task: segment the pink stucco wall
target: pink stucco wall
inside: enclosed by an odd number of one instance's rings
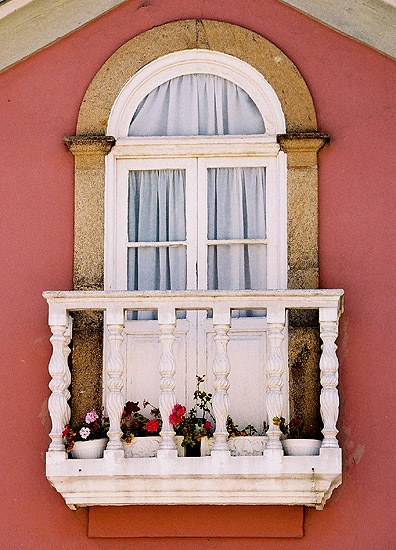
[[[386,550],[394,548],[396,505],[393,411],[396,398],[396,379],[393,360],[395,333],[393,298],[396,275],[395,229],[396,179],[395,159],[396,143],[396,62],[311,20],[275,0],[149,0],[145,2],[129,2],[0,75],[0,100],[1,259],[3,263],[1,291],[1,379],[1,520],[0,548],[22,548],[121,549],[131,547],[128,540],[87,539],[87,510],[70,511],[45,478],[45,453],[48,443],[49,421],[46,405],[49,378],[47,367],[50,351],[47,307],[40,293],[46,289],[71,289],[73,233],[73,160],[62,144],[62,136],[74,134],[79,105],[87,86],[104,61],[124,42],[153,26],[178,19],[199,18],[222,20],[249,28],[273,42],[298,66],[310,89],[315,102],[320,130],[330,132],[333,143],[320,154],[320,263],[322,288],[345,288],[347,308],[341,323],[340,351],[340,439],[344,452],[344,482],[322,511],[305,510],[305,537],[298,540],[216,539],[209,542],[210,525],[202,525],[203,539],[136,540],[133,547],[146,550],[211,548],[220,549],[367,549]],[[191,507],[191,520],[199,521]],[[158,523],[162,519],[154,515],[152,521]]]

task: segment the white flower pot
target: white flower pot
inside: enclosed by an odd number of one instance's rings
[[[286,439],[282,441],[283,448],[285,455],[290,456],[308,456],[319,455],[321,444],[321,440],[311,439]]]
[[[214,437],[208,437],[206,436],[201,439],[201,448],[200,450],[201,456],[210,456],[212,448],[214,444]]]
[[[124,456],[127,458],[147,458],[156,456],[161,440],[161,436],[149,436],[145,437],[134,437],[130,443],[123,442]],[[184,456],[185,449],[181,445],[184,436],[175,436],[174,438],[178,452],[178,456]]]
[[[145,437],[134,437],[130,443],[123,442],[124,454],[125,458],[138,458],[155,457],[161,440],[161,436],[149,436]]]
[[[86,459],[103,458],[103,453],[106,447],[108,440],[107,438],[102,438],[100,439],[84,441],[77,441],[74,445],[71,451],[72,457],[78,459]]]
[[[237,436],[235,437],[229,437],[227,441],[231,452],[231,456],[258,456],[262,455],[267,443],[268,436]],[[213,447],[215,441],[214,437],[209,438],[205,436],[201,441],[201,456],[209,456]]]
[[[258,456],[262,455],[267,443],[268,436],[239,436],[235,437],[230,437],[228,440],[228,444],[231,452],[231,456]]]
[[[184,438],[183,436],[176,436],[178,435],[174,436],[174,441],[175,441],[179,457],[184,457],[186,453],[185,447],[182,447],[182,443]]]

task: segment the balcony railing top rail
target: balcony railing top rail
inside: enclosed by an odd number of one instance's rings
[[[50,308],[50,319],[52,312],[69,311],[75,311],[88,309],[105,310],[112,306],[120,306],[123,310],[130,309],[152,310],[160,308],[175,309],[202,309],[206,310],[215,309],[269,309],[307,309],[336,308],[339,316],[343,310],[343,297],[344,291],[340,289],[303,289],[293,290],[288,289],[284,290],[224,290],[150,291],[46,291],[42,293]]]

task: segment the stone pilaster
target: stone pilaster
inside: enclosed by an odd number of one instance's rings
[[[104,202],[105,158],[115,143],[115,138],[108,136],[66,136],[63,141],[75,158],[75,208],[74,231],[74,261],[73,284],[75,290],[102,290],[104,286]],[[98,408],[102,407],[103,313],[93,312],[74,312],[73,335],[72,419],[78,419],[94,407]]]

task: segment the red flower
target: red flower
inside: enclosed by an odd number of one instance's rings
[[[62,438],[65,438],[69,433],[71,431],[69,426],[66,426],[63,432],[62,433]]]
[[[301,426],[302,424],[303,423],[299,420],[295,418],[294,418],[292,419],[291,419],[289,424],[290,426],[290,428],[297,428]]]
[[[153,419],[146,424],[146,430],[149,432],[154,432],[158,431],[159,427],[159,423],[157,420]]]
[[[172,413],[169,417],[169,420],[172,425],[176,426],[183,421],[183,417],[186,411],[186,408],[178,403],[173,407]]]
[[[135,403],[135,402],[128,401],[125,405],[124,410],[127,416],[131,415],[133,413],[138,412],[140,409],[139,405],[138,407],[138,402]]]
[[[212,425],[210,421],[206,421],[206,422],[203,426],[203,428],[208,430],[212,429],[213,426]]]

